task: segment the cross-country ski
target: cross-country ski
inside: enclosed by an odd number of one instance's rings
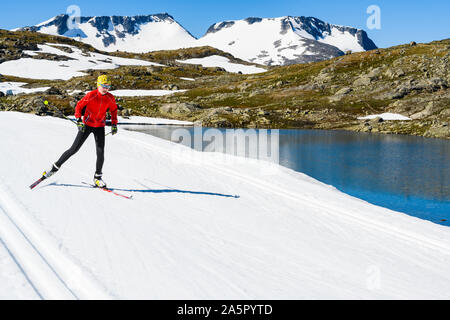
[[[99,189],[107,192],[117,196],[120,197],[131,200],[133,197],[132,195],[128,196],[117,192],[109,188],[105,187],[99,187],[93,184],[88,183],[84,182],[82,183],[89,186],[90,186],[93,188]]]

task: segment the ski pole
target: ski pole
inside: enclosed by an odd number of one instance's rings
[[[56,107],[50,106],[48,101],[46,99],[44,102],[45,105],[50,107],[59,112],[61,112],[64,118],[65,119],[70,121],[76,125],[77,125],[76,121],[67,117],[58,109]]]

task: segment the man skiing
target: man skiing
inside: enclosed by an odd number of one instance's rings
[[[78,133],[72,146],[62,154],[58,161],[53,164],[51,169],[43,173],[44,180],[55,174],[65,162],[79,150],[91,133],[93,133],[95,138],[97,158],[96,165],[96,169],[94,177],[94,185],[100,188],[106,188],[106,184],[102,178],[102,169],[104,161],[105,133],[106,112],[109,110],[111,115],[112,129],[112,135],[117,134],[117,110],[118,108],[113,95],[108,92],[111,87],[111,83],[106,75],[100,75],[97,80],[97,89],[87,93],[85,97],[78,102],[75,109],[75,118],[77,119]]]

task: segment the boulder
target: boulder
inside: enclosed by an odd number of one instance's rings
[[[146,68],[147,72],[150,73],[157,72],[161,72],[163,69],[163,67],[161,66],[150,66]]]
[[[376,68],[372,70],[367,74],[367,77],[371,79],[372,80],[377,79],[380,75],[382,71],[382,68]]]
[[[233,124],[229,121],[225,119],[215,119],[210,122],[210,123],[213,127],[224,128],[233,128]]]
[[[450,127],[446,121],[445,123],[441,123],[435,124],[431,127],[430,128],[424,135],[426,137],[446,138],[450,138]]]
[[[371,78],[366,75],[362,75],[364,76],[361,76],[353,82],[353,86],[366,86],[371,84],[372,78]]]
[[[334,94],[336,95],[346,95],[353,91],[353,89],[348,87],[345,87],[341,89]]]
[[[328,98],[329,102],[337,102],[343,99],[344,97],[344,95],[340,94],[342,95],[335,95]]]
[[[250,84],[248,82],[244,82],[241,84],[237,86],[239,87],[237,87],[241,92],[245,91],[249,86],[250,88]]]
[[[260,116],[266,116],[270,115],[270,112],[263,110],[259,110],[261,111],[258,111],[257,115]]]
[[[410,116],[410,118],[414,120],[419,119],[425,118],[431,116],[436,113],[440,111],[440,109],[438,105],[433,101],[432,101],[428,103],[424,110],[421,111]]]
[[[63,93],[60,91],[61,90],[55,87],[52,87],[48,89],[48,91],[47,89],[45,93],[51,95],[60,95]]]
[[[166,113],[169,114],[187,114],[196,111],[200,109],[197,105],[189,103],[172,103],[168,104],[164,104],[159,108],[160,112]]]
[[[397,69],[392,69],[390,68],[386,70],[384,74],[389,78],[392,79],[405,76],[405,74],[406,74],[404,70],[399,68]]]
[[[377,117],[375,118],[370,120],[369,122],[372,126],[377,124],[380,123],[384,122],[383,118],[379,117]]]
[[[432,91],[435,91],[440,89],[444,89],[448,88],[448,84],[446,80],[442,78],[437,77],[427,80],[428,88],[426,88]]]
[[[448,107],[444,109],[440,112],[440,116],[446,119],[450,119],[450,107]]]

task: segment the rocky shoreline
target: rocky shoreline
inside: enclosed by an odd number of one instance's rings
[[[204,127],[235,128],[294,129],[346,130],[348,131],[384,134],[402,134],[420,136],[432,138],[450,139],[450,129],[448,121],[428,120],[415,119],[406,121],[397,120],[387,121],[379,117],[373,119],[361,120],[355,119],[344,113],[336,113],[328,109],[319,111],[313,110],[292,109],[273,111],[269,111],[258,108],[254,109],[248,109],[225,107],[204,110],[195,104],[183,103],[164,104],[156,110],[145,114],[147,116],[194,122],[194,125],[200,125]],[[70,97],[70,107],[65,109],[50,108],[43,103],[45,96],[40,96],[29,99],[24,96],[6,97],[10,102],[6,105],[0,101],[0,111],[15,111],[36,114],[36,115],[62,117],[73,114],[74,107],[83,94]],[[118,114],[125,117],[138,114],[132,109],[123,108]]]

